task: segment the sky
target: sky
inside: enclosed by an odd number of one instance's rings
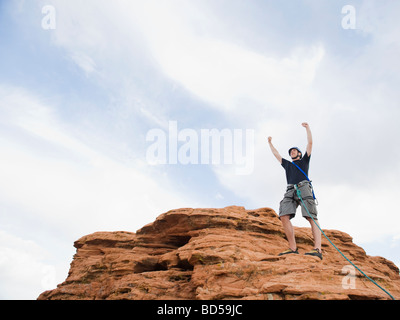
[[[294,145],[305,150],[307,142],[302,122],[309,122],[314,141],[309,173],[319,202],[319,221],[323,229],[336,229],[347,233],[370,255],[382,256],[400,265],[400,219],[397,198],[400,193],[399,137],[400,23],[397,15],[400,5],[397,1],[261,0],[145,0],[95,0],[79,1],[1,0],[0,9],[0,299],[36,299],[41,292],[55,287],[66,279],[75,250],[73,242],[85,235],[98,231],[136,231],[162,213],[175,208],[218,208],[237,204],[248,209],[270,207],[277,211],[286,186],[284,170],[270,152],[267,142],[268,135],[281,155],[288,159],[287,150]],[[309,226],[298,210],[294,226]]]

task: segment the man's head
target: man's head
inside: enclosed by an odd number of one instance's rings
[[[296,147],[293,147],[289,149],[289,154],[293,161],[298,160],[300,160],[302,157],[302,153],[300,149]]]

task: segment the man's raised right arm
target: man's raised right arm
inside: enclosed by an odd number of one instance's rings
[[[272,137],[268,137],[268,142],[272,152],[276,158],[279,162],[280,163],[282,164],[282,157],[273,145],[271,141],[272,141]]]

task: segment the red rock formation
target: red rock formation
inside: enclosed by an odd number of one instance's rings
[[[385,293],[357,272],[355,278],[350,277],[345,266],[350,264],[323,238],[323,261],[316,257],[303,255],[314,246],[310,228],[295,228],[300,255],[277,256],[287,245],[281,224],[275,212],[268,208],[247,211],[242,207],[232,206],[220,209],[185,209],[172,210],[161,215],[152,223],[135,232],[98,232],[82,237],[73,244],[77,249],[67,279],[55,289],[42,293],[38,299],[244,299],[390,299]],[[367,256],[362,248],[354,244],[348,234],[333,230],[323,230],[345,255],[395,297],[400,299],[400,281],[399,270],[394,263],[383,258]]]

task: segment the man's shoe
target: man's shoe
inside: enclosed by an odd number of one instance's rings
[[[295,251],[289,248],[289,249],[285,251],[278,254],[278,256],[280,256],[288,254],[299,254],[298,251],[297,247]]]
[[[305,255],[309,255],[319,257],[322,261],[322,254],[319,249],[315,248],[316,249],[313,249],[309,252],[305,253]]]

